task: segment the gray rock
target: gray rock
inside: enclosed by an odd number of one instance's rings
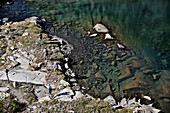
[[[80,89],[80,86],[76,85],[76,86],[71,87],[77,91],[81,90]]]
[[[43,86],[37,86],[34,91],[35,94],[38,98],[39,99],[43,97],[45,97],[45,96],[47,93],[47,88],[46,88]]]
[[[35,71],[23,70],[17,70],[13,71],[14,70],[8,72],[8,76],[10,81],[23,82],[37,84],[43,84],[45,83],[45,79],[46,73],[42,72]],[[0,71],[0,80],[7,80],[7,78],[4,71]]]
[[[55,99],[58,99],[60,101],[70,101],[74,100],[71,98],[74,94],[72,90],[70,88],[66,88],[62,90],[57,94]]]

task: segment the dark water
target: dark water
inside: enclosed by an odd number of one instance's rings
[[[73,59],[73,65],[72,67],[78,77],[80,85],[85,88],[85,91],[95,97],[99,97],[103,98],[108,95],[112,95],[118,98],[127,95],[134,96],[138,94],[150,95],[155,100],[154,102],[157,106],[167,112],[169,108],[170,103],[163,100],[170,99],[170,74],[169,70],[170,66],[170,18],[170,1],[166,0],[141,0],[143,1],[135,0],[83,0],[39,0],[26,3],[19,0],[17,0],[11,7],[6,7],[0,11],[9,11],[8,13],[4,13],[1,17],[10,17],[14,20],[21,20],[27,17],[34,15],[42,16],[52,23],[54,27],[50,24],[48,28],[51,33],[56,34],[68,40],[74,47],[74,51],[70,57]],[[87,32],[92,31],[92,27],[98,22],[102,23],[108,27],[112,35],[116,33],[116,41],[104,41],[103,39],[104,33],[93,39],[86,36]],[[116,46],[117,41],[127,46],[127,50],[119,50]],[[123,58],[123,61],[116,60],[117,57]],[[114,62],[116,62],[116,66],[112,66]],[[126,53],[125,57],[121,56]],[[155,74],[157,78],[154,78]]]

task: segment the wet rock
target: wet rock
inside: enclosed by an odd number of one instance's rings
[[[167,103],[170,103],[170,99],[166,98],[163,98],[163,101]]]
[[[156,71],[150,68],[144,67],[140,69],[142,70],[142,72],[146,74],[154,74],[155,72]]]
[[[130,82],[124,86],[125,87],[121,89],[128,90],[135,89],[139,89],[143,86],[141,85],[146,85],[146,82],[142,80],[143,75],[144,76],[142,72],[136,74],[138,75],[136,78],[136,79]]]
[[[102,32],[105,33],[109,31],[104,25],[100,24],[96,24],[93,28],[94,29],[98,32]]]
[[[100,72],[95,73],[95,78],[98,79],[96,78],[101,79],[103,79],[101,80],[106,81],[106,79],[102,72],[98,71]]]
[[[124,52],[123,52],[119,55],[122,57],[128,54]]]
[[[95,63],[93,63],[93,66],[96,70],[98,67],[99,66]]]
[[[133,60],[126,61],[126,65],[130,66],[136,69],[142,68],[144,66],[142,62],[143,61],[140,61],[136,59],[131,59]]]
[[[112,60],[111,65],[115,67],[117,64],[114,60],[113,62]]]
[[[153,73],[152,77],[154,80],[158,80],[160,77],[158,75],[154,74]]]
[[[127,66],[125,68],[125,74],[121,75],[118,79],[120,80],[118,81],[122,81],[129,78],[134,76],[132,72],[131,73],[131,68]]]

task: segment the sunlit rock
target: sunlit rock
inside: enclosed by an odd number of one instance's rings
[[[114,39],[108,32],[105,36],[105,40],[110,40]]]
[[[119,44],[117,44],[118,48],[123,49],[125,48],[125,46],[121,44],[117,43]]]
[[[90,37],[95,37],[99,34],[95,33],[93,34],[91,34]]]
[[[100,24],[96,24],[93,28],[94,29],[98,32],[100,32],[105,33],[109,31],[104,25]]]
[[[110,95],[103,100],[106,101],[110,104],[113,105],[117,104],[116,103],[115,99],[111,96]]]
[[[142,98],[147,99],[145,100],[151,101],[151,98],[148,96],[142,96]]]

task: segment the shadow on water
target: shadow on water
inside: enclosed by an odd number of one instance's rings
[[[170,19],[169,21],[170,13],[170,1],[166,0],[141,0],[143,1],[135,0],[100,0],[102,1],[94,0],[47,0],[32,0],[32,2],[28,2],[29,6],[21,0],[16,0],[12,6],[3,8],[0,12],[4,12],[4,15],[0,15],[0,18],[6,17],[10,17],[12,20],[17,21],[27,18],[27,17],[36,15],[47,19],[51,23],[44,23],[44,28],[46,28],[48,32],[58,35],[66,40],[74,46],[74,50],[70,56],[73,61],[73,69],[78,76],[80,85],[84,87],[86,92],[94,96],[103,98],[109,95],[112,95],[117,98],[121,98],[126,94],[132,95],[143,94],[148,95],[155,99],[164,111],[168,111],[168,99],[170,100],[169,78],[170,58]],[[89,31],[93,33],[92,27],[99,22],[101,22],[109,28],[111,34],[116,34],[116,41],[104,41],[102,37],[104,36],[103,34],[93,39],[89,37],[85,34]],[[116,47],[117,41],[126,45],[128,49],[121,50]]]

